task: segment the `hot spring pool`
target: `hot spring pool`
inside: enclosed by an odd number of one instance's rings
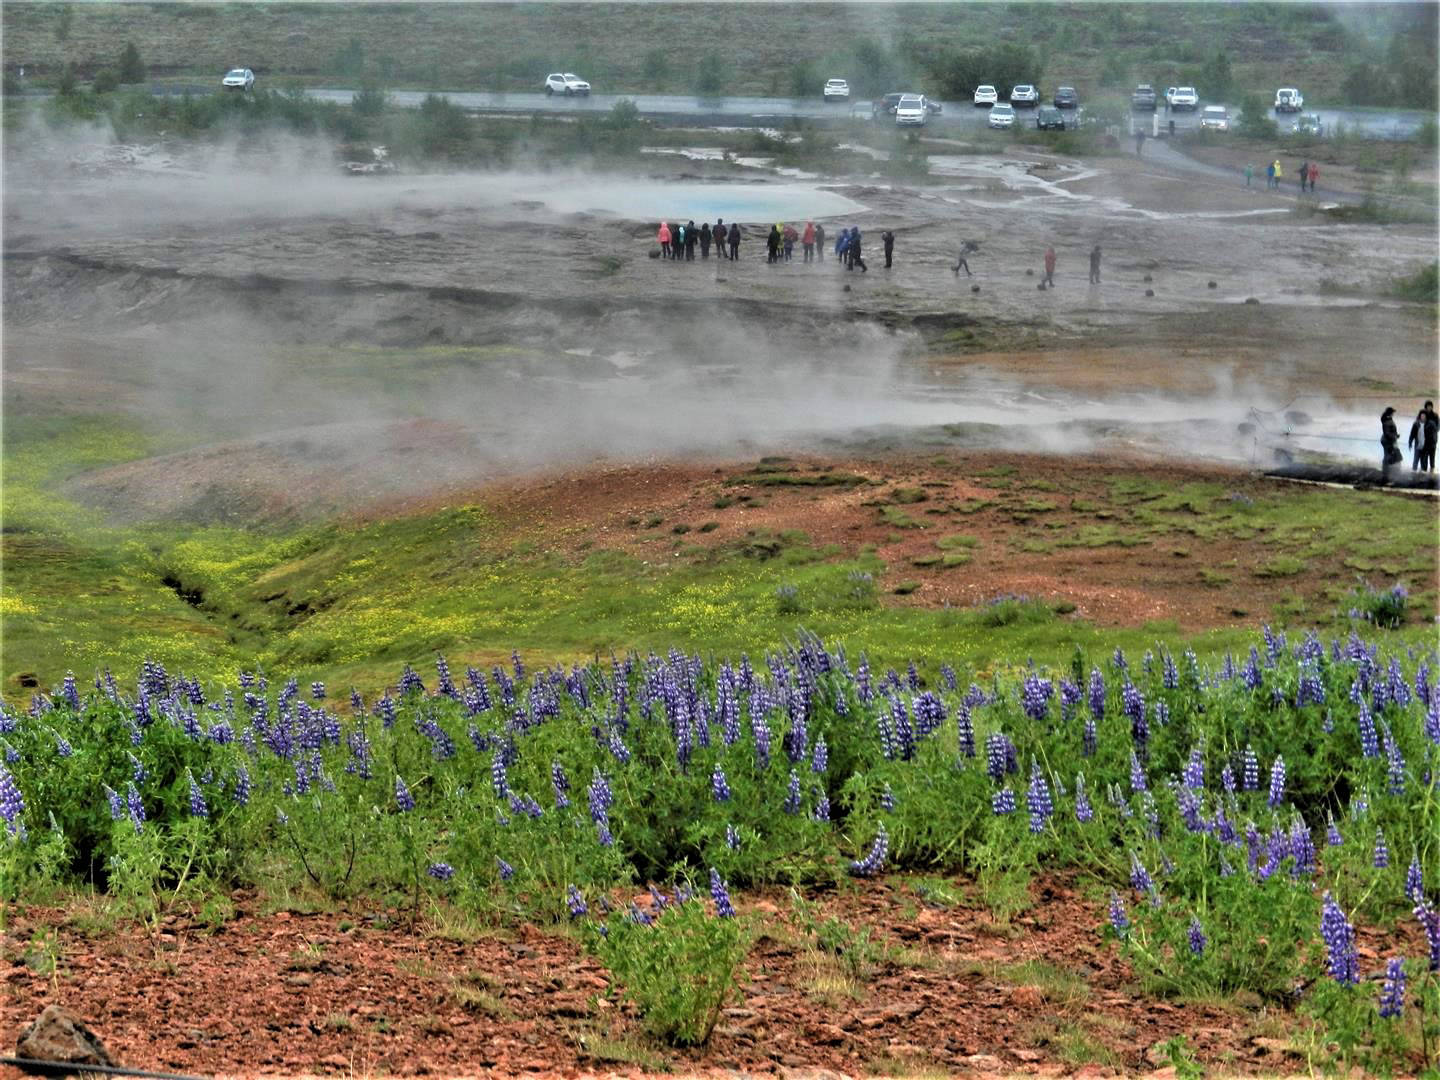
[[[505,205],[520,200],[542,203],[549,211],[561,213],[595,213],[642,221],[714,221],[716,217],[746,223],[839,218],[861,212],[866,207],[846,197],[806,182],[749,184],[690,181],[668,182],[649,179],[635,179],[539,176],[528,178],[525,185],[486,186],[487,201]]]

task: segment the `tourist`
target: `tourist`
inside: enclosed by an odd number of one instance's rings
[[[885,262],[884,264],[886,269],[891,268],[892,262],[892,256],[894,245],[894,236],[893,231],[887,230],[882,233],[883,250]]]
[[[657,235],[663,258],[670,258],[672,235],[667,223],[661,221]]]
[[[737,222],[732,222],[729,228],[727,236],[729,249],[729,257],[732,261],[738,258],[738,251],[741,238],[741,231]]]
[[[1381,415],[1382,433],[1381,439],[1382,453],[1382,474],[1388,477],[1391,466],[1403,461],[1403,455],[1398,447],[1398,431],[1393,418],[1395,408],[1387,406]]]
[[[815,225],[815,243],[816,247],[817,261],[823,262],[825,241],[826,237],[823,225]]]
[[[816,235],[816,231],[813,222],[807,220],[801,239],[803,254],[803,262],[808,263],[813,262]]]
[[[855,266],[859,265],[863,273],[867,273],[868,269],[862,257],[862,238],[859,226],[851,227],[850,240],[847,250],[848,260],[848,267],[852,272]]]
[[[1053,246],[1047,246],[1044,256],[1044,266],[1045,276],[1042,283],[1048,287],[1053,288],[1054,284],[1054,272],[1056,264],[1056,254]]]
[[[699,232],[699,241],[702,261],[708,259],[712,236],[709,224],[706,222],[701,225]]]
[[[1432,403],[1427,400],[1419,411],[1410,429],[1406,445],[1412,449],[1412,470],[1418,471],[1422,468],[1425,456],[1424,449],[1424,430],[1427,417],[1432,407]]]
[[[1101,258],[1101,248],[1098,244],[1093,247],[1089,257],[1089,282],[1092,284],[1099,284],[1101,280],[1100,276]]]

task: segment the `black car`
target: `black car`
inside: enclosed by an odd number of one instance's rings
[[[1065,118],[1058,108],[1043,106],[1036,113],[1036,128],[1042,130],[1065,130],[1066,126]]]
[[[877,114],[893,115],[900,100],[905,94],[897,92],[887,94],[873,102],[872,111]]]
[[[1056,109],[1073,108],[1078,107],[1078,94],[1073,87],[1064,86],[1056,88],[1053,98],[1053,104]]]

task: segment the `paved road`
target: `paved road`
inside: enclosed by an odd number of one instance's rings
[[[707,99],[678,95],[630,95],[597,93],[587,97],[548,96],[543,93],[446,92],[452,103],[477,112],[529,114],[539,112],[573,115],[601,114],[623,99],[633,101],[643,115],[663,121],[685,119],[738,126],[773,126],[794,118],[839,120],[854,116],[870,118],[870,103],[858,99],[846,104],[809,100],[751,97]],[[1429,114],[1413,110],[1319,110],[1329,131],[1338,123],[1376,137],[1401,138],[1414,134]],[[988,111],[969,102],[941,101],[942,112],[929,118],[928,127],[942,131],[982,127]],[[1168,127],[1168,120],[1174,119],[1177,132],[1198,126],[1199,111],[1168,114],[1161,108],[1153,122],[1149,113],[1134,114],[1137,122]],[[348,104],[355,91],[348,89],[313,89],[307,93],[321,100]],[[390,91],[391,101],[404,107],[417,107],[427,94],[417,91]],[[1283,128],[1294,122],[1292,115],[1276,114]],[[1020,109],[1020,123],[1031,122],[1032,112]],[[1239,108],[1226,106],[1234,116]]]

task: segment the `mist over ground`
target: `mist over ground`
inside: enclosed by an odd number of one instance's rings
[[[1249,261],[1248,245],[1269,251],[1270,240],[1224,220],[1149,212],[1121,177],[1093,167],[1039,177],[1022,163],[958,159],[956,180],[923,188],[766,181],[752,170],[729,179],[602,173],[584,169],[343,176],[325,140],[281,135],[260,152],[233,142],[199,147],[115,146],[103,129],[35,130],[5,154],[6,412],[125,413],[172,435],[177,453],[80,477],[71,489],[122,516],[250,513],[260,503],[292,513],[334,512],[356,499],[458,488],[533,469],[702,455],[722,459],[808,448],[847,452],[939,446],[1078,454],[1110,450],[1270,465],[1278,447],[1369,459],[1374,404],[1334,397],[1308,338],[1346,323],[1356,335],[1394,322],[1393,311],[1300,313],[1275,290],[1285,268]],[[762,237],[771,220],[812,217],[830,229],[864,223],[870,273],[844,273],[836,264],[765,266]],[[735,215],[747,230],[740,263],[701,260],[679,265],[650,258],[657,221]],[[1410,257],[1404,240],[1356,258],[1364,239],[1332,230],[1288,228],[1285,247],[1297,261],[1339,262],[1362,274]],[[1121,360],[1075,382],[1095,358],[1084,338],[1154,345],[1153,364]],[[1036,252],[1069,241],[1059,288],[1035,293]],[[1109,251],[1107,286],[1087,288],[1074,280],[1091,241]],[[949,272],[957,237],[982,237],[973,280]],[[1204,324],[1219,344],[1177,363],[1176,343]],[[1016,371],[1004,355],[1049,340],[1044,362]],[[901,259],[892,274],[881,269],[881,229],[895,229]],[[1229,343],[1260,325],[1274,336],[1258,357]],[[1166,273],[1164,295],[1142,303],[1135,279]],[[1253,288],[1281,305],[1259,314],[1238,303]],[[1211,273],[1226,279],[1223,292],[1198,286]],[[227,501],[213,492],[230,486],[250,492]],[[1423,357],[1424,339],[1400,346]]]

